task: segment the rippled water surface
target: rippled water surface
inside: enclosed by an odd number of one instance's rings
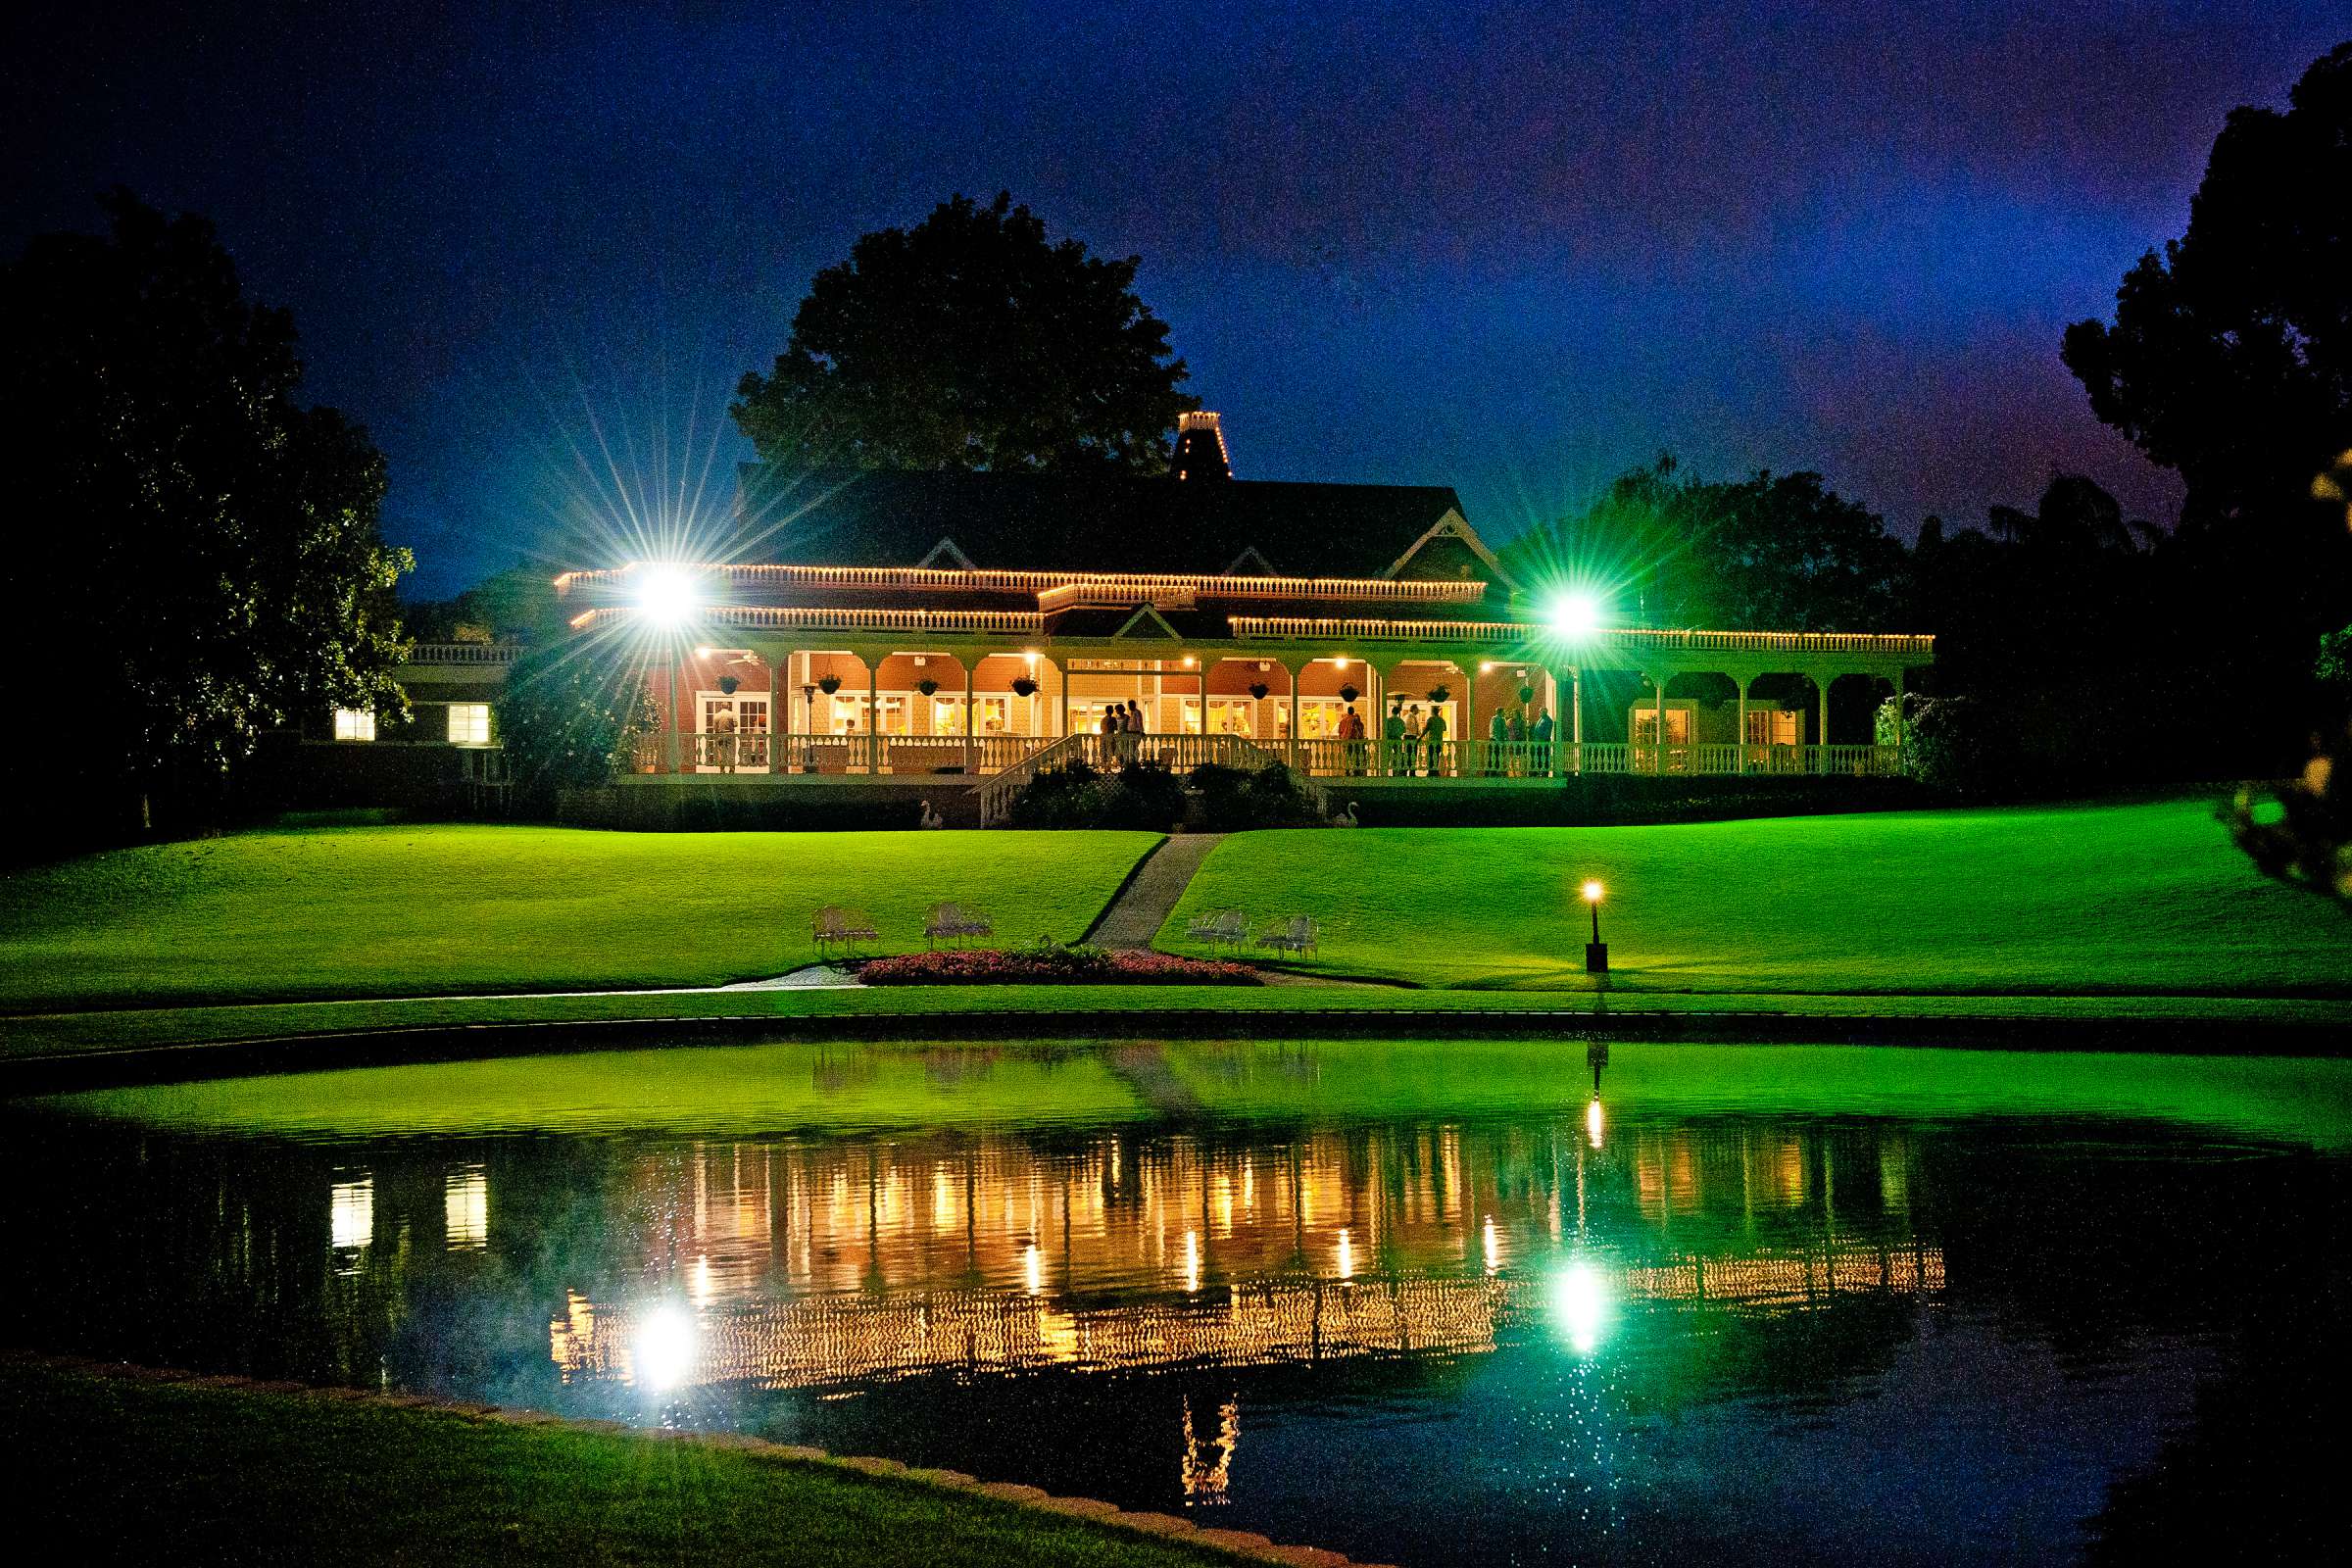
[[[1581,1048],[1532,1044],[1180,1044],[1091,1048],[776,1046],[578,1055],[306,1075],[75,1096],[0,1110],[5,1343],[216,1369],[461,1395],[640,1422],[725,1427],[1033,1483],[1401,1563],[1766,1557],[1857,1563],[2046,1560],[2102,1548],[2132,1559],[2227,1527],[2239,1547],[2333,1536],[2293,1461],[2333,1449],[2343,1393],[2352,1072],[2341,1062],[1620,1044],[1595,1099]]]

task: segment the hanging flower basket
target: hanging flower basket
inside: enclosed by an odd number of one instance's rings
[[[1522,684],[1517,691],[1517,700],[1523,707],[1531,704],[1535,695],[1534,686]]]
[[[1011,690],[1017,695],[1025,698],[1035,695],[1039,689],[1038,681],[1026,676],[1015,677],[1011,684]]]
[[[1426,695],[1428,701],[1437,705],[1442,705],[1449,701],[1451,697],[1450,687],[1441,684],[1429,690]]]
[[[1360,694],[1357,687],[1348,684],[1343,684],[1339,689],[1338,695],[1344,703],[1351,704],[1358,700]]]
[[[842,685],[841,679],[838,675],[828,674],[819,677],[816,683],[818,689],[829,696],[836,694]]]
[[[1262,701],[1268,696],[1271,689],[1268,683],[1260,681],[1252,683],[1247,688],[1250,696],[1254,699]]]
[[[936,694],[939,689],[938,681],[927,677],[916,682],[916,690],[923,696],[927,698]]]
[[[722,675],[717,682],[717,687],[723,695],[731,696],[739,689],[740,679],[731,675]]]

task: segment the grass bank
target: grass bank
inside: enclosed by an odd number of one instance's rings
[[[692,1040],[702,1020],[726,1019],[733,1038],[758,1039],[761,1022],[773,1020],[778,1034],[813,1027],[840,1036],[910,1038],[949,1031],[1049,1039],[1133,1035],[1141,1013],[1146,1033],[1191,1019],[1191,1032],[1296,1038],[1346,1019],[1401,1036],[1501,1028],[1538,1033],[1633,1015],[1732,1018],[1741,1028],[1762,1018],[1916,1021],[1921,1040],[1996,1036],[2005,1022],[2034,1023],[2043,1044],[2073,1025],[2097,1026],[2110,1049],[2134,1043],[2115,1031],[2143,1030],[2149,1045],[2216,1050],[2258,1049],[2282,1026],[2314,1039],[2352,1033],[2352,1000],[2138,996],[1919,996],[1652,993],[1622,996],[1568,992],[1312,987],[949,987],[831,991],[768,991],[256,1004],[43,1014],[0,1019],[0,1063],[269,1039],[298,1043],[288,1067],[333,1066],[364,1050],[376,1060],[390,1053],[376,1031],[482,1030],[460,1054],[544,1050],[596,1039],[535,1040],[523,1026],[641,1022],[630,1043],[659,1043],[661,1024],[675,1021],[677,1041]],[[424,1037],[420,1056],[450,1054],[446,1037]],[[218,1071],[191,1057],[187,1074]]]
[[[2260,876],[2197,800],[2132,805],[1914,812],[1617,828],[1438,829],[1236,835],[1210,855],[1158,938],[1170,951],[1200,951],[1182,936],[1191,916],[1237,905],[1260,919],[1310,913],[1321,921],[1323,952],[1303,967],[1336,975],[1411,976],[1426,984],[1475,988],[1581,988],[1585,913],[1573,891],[1587,877],[1607,885],[1602,933],[1612,946],[1612,990],[1621,993],[2352,997],[2352,920],[2317,900]]]
[[[1247,1560],[1197,1544],[1161,1541],[960,1491],[695,1442],[466,1418],[453,1412],[282,1393],[96,1376],[42,1362],[0,1360],[0,1461],[17,1480],[19,1531],[90,1561],[549,1564],[669,1562],[825,1565],[1006,1563],[1074,1568],[1162,1568]]]
[[[809,916],[823,904],[862,906],[883,935],[874,952],[921,951],[924,906],[952,899],[988,912],[1003,940],[1078,939],[1156,837],[1147,833],[792,833],[631,834],[519,826],[447,824],[266,831],[117,851],[8,874],[0,883],[0,1010],[715,984],[783,972],[810,960]]]

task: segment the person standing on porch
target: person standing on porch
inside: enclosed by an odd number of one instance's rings
[[[1339,738],[1343,740],[1347,771],[1352,775],[1360,775],[1364,769],[1364,739],[1366,732],[1364,721],[1352,704],[1348,704],[1339,726]]]
[[[1445,752],[1448,727],[1444,709],[1434,705],[1423,732],[1423,748],[1426,754],[1428,775],[1434,777],[1440,776],[1446,763]]]
[[[1551,749],[1555,731],[1554,722],[1548,711],[1539,709],[1536,718],[1530,729],[1530,738],[1536,745],[1537,772],[1549,773],[1554,769]]]
[[[1417,775],[1418,754],[1424,731],[1424,719],[1419,705],[1415,704],[1410,709],[1405,721],[1402,749],[1402,776],[1411,777]]]
[[[1122,767],[1132,764],[1138,759],[1144,727],[1143,717],[1139,705],[1131,698],[1126,703],[1121,715],[1121,730],[1119,738],[1119,760]]]
[[[1508,739],[1508,724],[1504,709],[1498,706],[1491,717],[1489,729],[1490,750],[1484,771],[1489,776],[1494,776],[1500,772],[1501,749]]]
[[[721,773],[736,772],[736,718],[731,710],[722,709],[711,716],[710,727],[713,755],[712,760]]]
[[[1508,740],[1510,744],[1508,770],[1513,776],[1518,776],[1525,768],[1528,732],[1526,719],[1522,710],[1515,706],[1510,711],[1508,719]]]
[[[1401,700],[1396,700],[1384,722],[1384,745],[1383,771],[1401,773],[1406,728],[1403,716]]]
[[[1120,743],[1119,737],[1123,729],[1123,711],[1115,703],[1105,707],[1099,723],[1099,731],[1103,740],[1101,758],[1103,766],[1108,767],[1114,763]]]

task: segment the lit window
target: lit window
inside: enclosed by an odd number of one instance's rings
[[[448,709],[448,739],[451,744],[486,745],[489,741],[490,709],[488,704],[451,704]]]
[[[376,736],[375,716],[371,711],[337,709],[333,716],[333,734],[336,741],[373,741]]]

